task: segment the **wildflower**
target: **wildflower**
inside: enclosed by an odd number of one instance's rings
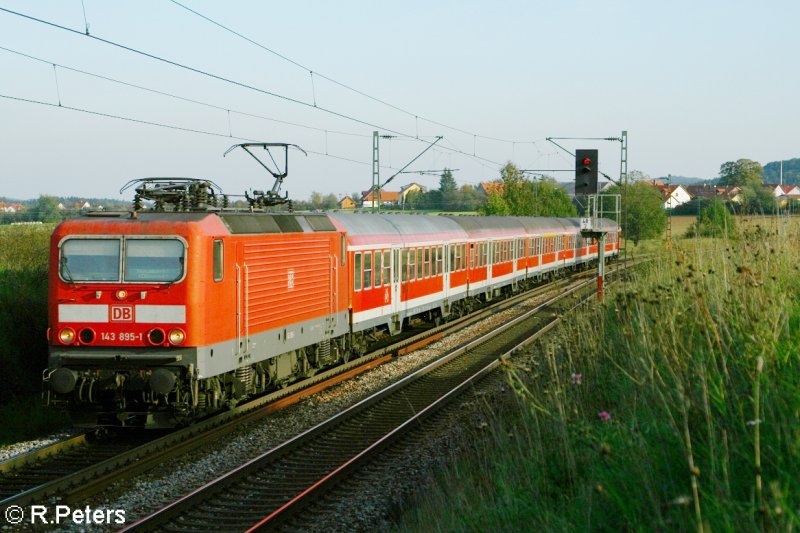
[[[691,501],[689,497],[685,495],[681,495],[670,502],[671,505],[678,506],[687,506],[689,505]]]
[[[601,420],[606,421],[611,419],[611,414],[606,411],[602,411],[598,413],[598,416]]]
[[[582,374],[578,373],[572,373],[571,378],[572,384],[575,385],[580,385],[582,381]]]

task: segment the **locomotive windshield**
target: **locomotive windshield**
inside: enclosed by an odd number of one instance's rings
[[[120,273],[120,239],[71,239],[64,242],[61,248],[60,271],[62,279],[72,282],[77,281],[118,281]]]
[[[125,250],[125,270],[124,281],[131,282],[176,282],[183,276],[184,256],[184,246],[182,242],[176,239],[127,239]]]
[[[185,245],[181,240],[173,238],[162,238],[126,237],[122,240],[118,238],[69,238],[61,244],[60,275],[65,282],[120,282],[122,274],[122,281],[134,283],[141,282],[172,283],[180,280],[184,274]]]

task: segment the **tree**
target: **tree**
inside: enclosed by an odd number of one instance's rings
[[[605,191],[609,194],[621,194],[623,199],[627,204],[627,214],[624,205],[620,223],[624,236],[632,240],[635,246],[641,240],[655,238],[664,231],[666,223],[666,216],[663,199],[659,190],[646,182],[640,181],[624,186],[613,186]]]
[[[325,210],[334,209],[338,207],[338,199],[336,195],[331,193],[323,197],[322,205]]]
[[[457,203],[454,210],[461,211],[477,211],[485,200],[485,196],[474,187],[468,184],[464,184],[458,191],[457,196]]]
[[[735,224],[734,218],[721,200],[713,198],[707,207],[701,210],[695,223],[689,229],[687,233],[687,237],[694,237],[698,236],[707,237],[716,237],[729,236],[733,235]]]
[[[455,180],[450,169],[445,168],[444,172],[440,175],[439,189],[443,194],[454,193],[457,189],[457,185]]]
[[[736,186],[759,185],[763,182],[763,168],[759,163],[748,159],[740,159],[734,162],[729,161],[722,164],[720,168],[720,176],[719,185]]]
[[[511,214],[509,206],[504,197],[504,195],[496,191],[492,191],[488,196],[485,204],[481,208],[482,214],[489,215],[506,216]]]
[[[769,189],[764,187],[759,184],[752,184],[742,188],[742,194],[744,198],[742,206],[742,212],[752,214],[771,214],[777,212],[777,199]]]
[[[46,223],[59,222],[62,220],[61,213],[58,206],[59,204],[58,199],[52,196],[41,195],[38,199],[34,208],[33,209],[33,218]]]
[[[577,212],[566,192],[558,186],[554,179],[545,179],[535,182],[525,178],[513,163],[509,162],[501,170],[502,192],[495,191],[490,194],[481,210],[486,215],[544,216],[563,217],[577,216]]]
[[[533,207],[532,216],[559,217],[577,217],[577,211],[565,190],[560,187],[554,179],[550,178],[546,178],[539,181],[532,183]]]
[[[764,165],[763,172],[764,181],[768,183],[778,183],[781,178],[781,169],[784,184],[800,184],[800,158],[795,158],[782,161],[782,166],[780,161],[771,162]]]
[[[439,192],[441,199],[441,210],[454,210],[458,201],[457,194],[457,185],[450,169],[445,169],[440,178]]]

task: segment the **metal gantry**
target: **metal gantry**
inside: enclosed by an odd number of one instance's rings
[[[582,236],[596,239],[598,244],[598,275],[597,282],[598,300],[602,302],[605,271],[605,262],[604,258],[607,233],[617,228],[612,221],[619,221],[621,196],[617,194],[593,194],[585,196],[585,210],[584,215],[581,219],[581,232]]]

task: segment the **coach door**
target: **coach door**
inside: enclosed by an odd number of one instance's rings
[[[248,282],[248,271],[244,255],[244,243],[237,243],[236,250],[236,261],[235,265],[236,285],[236,343],[236,355],[246,352],[248,348],[248,331],[247,310],[248,292],[247,288]]]
[[[445,244],[443,247],[443,291],[444,299],[447,300],[449,299],[450,289],[450,276],[452,259],[451,254],[451,250],[452,244]]]
[[[393,247],[391,253],[391,273],[390,277],[391,281],[391,315],[398,315],[404,310],[404,306],[401,300],[401,264],[400,257],[401,255],[399,247]]]

